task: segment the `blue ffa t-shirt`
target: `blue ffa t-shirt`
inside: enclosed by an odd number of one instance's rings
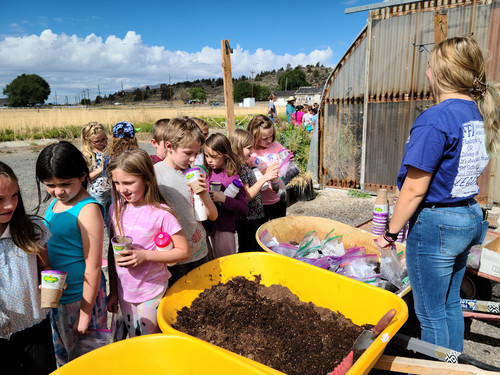
[[[467,200],[477,195],[479,191],[477,180],[488,164],[489,159],[485,146],[485,134],[483,120],[474,101],[470,101],[458,99],[448,99],[437,105],[430,108],[422,113],[414,123],[405,147],[405,152],[397,180],[400,190],[410,166],[433,174],[428,192],[423,202],[430,203],[453,203]]]

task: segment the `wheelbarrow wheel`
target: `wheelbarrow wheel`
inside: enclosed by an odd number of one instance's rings
[[[492,296],[492,286],[490,280],[476,275],[470,274],[465,274],[461,285],[460,296],[464,299],[476,299],[485,301],[489,301]]]

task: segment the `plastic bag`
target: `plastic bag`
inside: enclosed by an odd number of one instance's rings
[[[342,235],[334,236],[330,236],[334,229],[331,230],[325,237],[321,243],[322,247],[321,251],[324,255],[335,256],[339,257],[345,255],[345,250],[341,240],[342,240]]]
[[[279,243],[278,246],[274,247],[273,250],[275,253],[287,256],[288,257],[295,257],[296,254],[299,247],[294,245],[285,243]]]
[[[481,245],[476,245],[471,248],[471,249],[468,256],[466,266],[471,268],[478,269],[479,267],[480,260],[482,251],[482,249]]]
[[[374,271],[378,264],[376,254],[368,254],[364,255],[350,257],[344,262],[339,266],[343,268],[346,276],[358,278],[374,277],[378,273]]]
[[[397,288],[399,289],[402,285],[401,280],[402,268],[398,258],[397,253],[395,246],[391,245],[389,249],[383,249],[376,245],[381,255],[380,264],[380,272],[381,276],[387,280]]]
[[[319,258],[322,256],[321,249],[321,242],[318,237],[316,231],[310,231],[305,234],[299,246],[296,256],[296,258],[304,257],[311,258]]]
[[[289,153],[284,159],[281,164],[280,166],[281,178],[283,181],[286,186],[295,176],[297,176],[301,172],[300,168],[292,161],[289,160],[293,157],[293,153]]]
[[[70,361],[82,355],[106,345],[112,343],[112,329],[89,329],[87,334],[79,336],[75,336],[75,345],[73,349],[69,353],[69,359]]]
[[[267,229],[263,231],[260,237],[260,241],[268,248],[273,250],[275,247],[279,246],[279,243],[277,239],[269,233]]]

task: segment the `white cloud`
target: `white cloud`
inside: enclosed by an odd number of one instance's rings
[[[133,31],[129,31],[122,40],[113,34],[105,39],[92,33],[84,38],[74,35],[56,34],[47,28],[39,35],[16,37],[8,36],[0,41],[0,87],[4,87],[20,74],[38,74],[47,80],[51,86],[52,92],[57,91],[58,95],[68,95],[71,102],[75,95],[85,89],[90,88],[92,98],[97,94],[97,85],[100,85],[102,95],[120,90],[122,81],[125,88],[162,83],[168,83],[169,73],[173,82],[203,78],[216,78],[222,76],[220,49],[205,46],[198,52],[190,53],[183,51],[170,51],[161,46],[149,46],[143,43],[141,36]],[[320,50],[314,50],[307,53],[276,55],[270,50],[258,49],[252,53],[237,44],[231,57],[233,77],[238,77],[242,75],[250,76],[252,69],[257,73],[281,68],[289,64],[293,66],[319,63],[329,66],[331,62],[333,53],[330,47]]]

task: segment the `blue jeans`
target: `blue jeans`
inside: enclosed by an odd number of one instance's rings
[[[410,227],[406,247],[406,262],[414,299],[416,315],[420,322],[422,333],[422,340],[461,352],[463,348],[464,328],[464,323],[462,311],[460,304],[460,287],[464,275],[468,253],[471,247],[482,242],[486,234],[488,222],[483,220],[482,211],[479,204],[472,199],[468,206],[452,207],[440,207],[420,208],[414,215],[410,221]]]

